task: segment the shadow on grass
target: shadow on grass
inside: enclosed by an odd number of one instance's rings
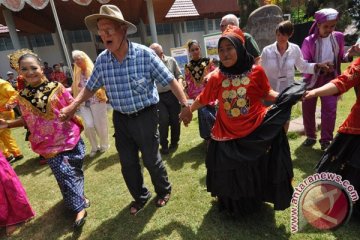
[[[13,165],[13,167],[15,171],[18,176],[24,176],[30,174],[33,176],[34,176],[38,175],[47,170],[48,166],[47,164],[43,165],[40,165],[39,163],[39,159],[40,158],[36,157],[34,158],[33,158],[25,160],[20,160],[16,162],[16,166]]]
[[[116,153],[109,155],[108,156],[105,152],[104,154],[100,155],[97,157],[91,158],[88,156],[87,155],[84,161],[84,168],[85,170],[95,165],[95,171],[99,172],[104,170],[111,166],[120,162],[118,154]]]
[[[66,209],[62,201],[60,201],[46,212],[40,216],[35,218],[28,223],[23,226],[18,234],[13,239],[24,239],[25,235],[27,239],[59,239],[66,235],[71,234],[71,239],[78,239],[81,234],[81,229],[77,231],[74,231],[72,226],[75,216],[73,213]]]
[[[200,165],[205,164],[205,159],[206,155],[205,151],[205,147],[204,143],[201,143],[191,148],[187,151],[170,153],[170,155],[168,156],[163,156],[163,159],[171,169],[175,171],[180,169],[183,168],[185,163],[191,162],[193,163],[192,168],[194,169],[198,169]]]
[[[207,187],[206,182],[206,176],[208,175],[203,176],[203,177],[199,179],[199,184],[202,186]]]
[[[135,239],[141,233],[156,211],[157,209],[153,203],[152,205],[152,201],[149,201],[149,204],[146,205],[142,211],[135,216],[130,215],[129,208],[130,208],[130,204],[125,207],[118,215],[111,219],[104,221],[98,228],[93,230],[92,232],[86,239],[92,240],[95,239]]]
[[[335,236],[335,239],[359,239],[360,234],[360,230],[359,225],[360,225],[360,221],[359,217],[355,217],[353,216],[348,223],[342,226],[335,231],[333,231],[333,235]]]
[[[290,234],[286,232],[286,227],[282,225],[277,228],[275,221],[275,216],[274,211],[271,206],[267,204],[263,204],[257,212],[244,217],[238,220],[233,219],[224,213],[220,213],[217,208],[215,201],[213,205],[205,215],[201,224],[198,230],[194,231],[192,227],[178,221],[174,221],[163,227],[162,229],[150,231],[140,236],[138,239],[148,240],[149,239],[169,239],[170,235],[174,232],[181,236],[181,239],[202,239],[206,240],[213,239],[252,239],[250,240],[259,239],[273,239],[280,240],[289,238]]]
[[[331,233],[332,236],[333,234],[333,239],[359,239],[358,237],[360,234],[360,228],[358,227],[360,223],[360,219],[356,217],[352,216],[351,219],[347,223],[336,228],[331,230],[323,230],[317,229],[309,224],[307,224],[300,229],[299,229],[298,233],[307,234],[314,234]]]
[[[300,170],[304,173],[302,177],[302,178],[306,178],[306,177],[315,173],[315,167],[318,162],[320,159],[323,153],[324,152],[318,149],[314,149],[310,147],[305,147],[301,145],[297,148],[296,148],[294,152],[295,158],[293,158],[293,167]]]

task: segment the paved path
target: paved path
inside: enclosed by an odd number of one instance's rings
[[[298,117],[300,118],[294,119],[290,121],[289,132],[295,132],[300,134],[304,134],[304,129],[303,120],[302,116]],[[320,111],[320,110],[318,107],[316,110],[316,115],[315,113],[316,119],[316,129],[319,130],[321,126]]]

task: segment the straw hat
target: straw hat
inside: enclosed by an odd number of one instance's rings
[[[89,31],[93,32],[93,33],[97,34],[98,29],[97,24],[98,20],[104,18],[116,21],[122,24],[126,24],[128,26],[127,33],[127,34],[131,34],[136,33],[137,29],[135,25],[125,20],[121,11],[117,6],[113,5],[101,5],[99,14],[95,14],[87,16],[85,19],[85,23]]]

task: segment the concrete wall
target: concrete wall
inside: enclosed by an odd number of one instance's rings
[[[73,50],[80,50],[86,52],[91,59],[94,60],[96,59],[97,53],[96,55],[96,50],[94,44],[91,42],[88,42],[84,43],[78,43],[72,44]],[[70,57],[71,58],[72,58],[71,54]]]

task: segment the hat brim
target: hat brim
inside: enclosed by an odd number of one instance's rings
[[[120,23],[125,24],[128,26],[127,33],[127,35],[132,34],[137,32],[137,27],[133,24],[127,21],[115,17],[107,16],[109,15],[97,14],[92,14],[94,15],[87,16],[84,21],[89,31],[95,34],[97,34],[98,30],[97,23],[99,19],[109,19]]]

